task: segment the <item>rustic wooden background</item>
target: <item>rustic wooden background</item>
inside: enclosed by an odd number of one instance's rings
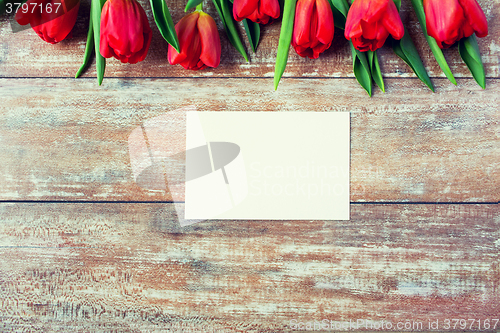
[[[490,24],[490,35],[479,41],[487,74],[487,88],[483,91],[470,76],[455,47],[444,51],[459,84],[455,87],[444,78],[423,39],[409,2],[403,0],[402,20],[408,26],[437,90],[432,94],[387,47],[380,54],[387,92],[376,89],[373,98],[368,97],[352,76],[350,49],[338,30],[332,47],[316,61],[299,58],[293,51],[279,90],[274,93],[272,80],[280,22],[264,27],[261,45],[248,64],[231,48],[220,25],[223,53],[220,67],[192,73],[167,63],[167,46],[154,25],[148,1],[142,1],[155,35],[147,59],[138,65],[127,65],[109,59],[103,86],[97,86],[93,64],[80,80],[73,77],[83,58],[90,5],[84,2],[72,38],[53,46],[45,43],[30,29],[13,34],[7,17],[1,18],[0,32],[0,331],[47,332],[151,332],[155,331],[218,332],[248,331],[271,332],[292,329],[289,321],[352,320],[362,319],[424,322],[451,319],[492,319],[500,317],[500,217],[498,203],[500,196],[500,0],[479,0]],[[133,182],[128,155],[127,136],[146,119],[186,105],[196,105],[199,110],[235,111],[256,110],[270,111],[351,112],[351,221],[210,221],[183,228],[176,225],[171,196],[161,191],[144,191]],[[175,22],[181,18],[184,1],[169,1]],[[211,4],[207,4],[209,13],[215,14]]]

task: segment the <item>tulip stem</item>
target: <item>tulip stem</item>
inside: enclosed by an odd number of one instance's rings
[[[196,6],[196,11],[203,11],[203,3],[202,2]]]

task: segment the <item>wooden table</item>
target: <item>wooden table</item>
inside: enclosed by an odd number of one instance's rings
[[[388,48],[379,51],[387,92],[376,91],[370,99],[353,78],[349,46],[338,30],[332,47],[316,61],[300,58],[292,50],[286,73],[277,92],[273,91],[272,80],[280,22],[265,27],[259,49],[248,64],[230,47],[221,26],[222,58],[220,68],[194,72],[167,64],[167,45],[152,22],[154,34],[148,58],[135,66],[108,60],[104,84],[99,88],[93,64],[81,80],[73,77],[82,60],[90,5],[83,2],[73,38],[52,46],[41,41],[31,29],[14,34],[4,17],[0,30],[0,330],[35,332],[152,332],[156,331],[213,332],[253,331],[266,332],[293,330],[295,323],[327,320],[338,323],[368,319],[393,323],[411,323],[416,330],[430,330],[438,319],[440,329],[446,330],[446,319],[476,319],[471,330],[485,329],[484,320],[500,318],[500,217],[498,203],[500,196],[500,0],[479,0],[490,23],[490,35],[479,42],[487,75],[487,87],[483,91],[470,76],[455,47],[444,51],[459,84],[455,87],[443,76],[424,40],[409,2],[403,0],[402,18],[413,37],[437,90],[432,94]],[[351,221],[210,221],[183,228],[176,225],[171,197],[163,191],[146,191],[135,185],[129,161],[127,139],[131,131],[147,119],[189,104],[201,110],[228,111],[266,111],[351,112]],[[183,16],[184,1],[169,1],[175,22]],[[142,2],[152,23],[149,2]],[[210,3],[208,12],[217,17]]]

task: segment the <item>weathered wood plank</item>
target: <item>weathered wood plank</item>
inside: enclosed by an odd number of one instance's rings
[[[387,80],[388,94],[378,93],[370,100],[353,79],[331,79],[311,80],[285,79],[278,93],[268,89],[272,82],[267,79],[213,79],[209,80],[185,79],[166,80],[122,79],[108,80],[104,87],[98,88],[92,79],[1,79],[0,86],[3,96],[0,108],[0,199],[6,200],[170,200],[170,196],[160,192],[142,190],[133,181],[128,153],[128,137],[132,130],[148,119],[187,105],[194,105],[200,110],[223,111],[297,111],[320,112],[351,111],[351,201],[472,202],[499,202],[500,113],[500,80],[489,80],[487,90],[482,90],[472,81],[463,82],[459,88],[446,85],[433,95],[417,80]],[[225,87],[214,91],[213,86]]]
[[[87,31],[89,6],[85,3],[81,6],[79,19],[73,33],[73,38],[62,42],[57,45],[51,45],[44,42],[31,30],[13,33],[7,19],[0,20],[0,76],[7,77],[73,77],[78,69],[83,58]],[[244,59],[231,47],[220,23],[219,28],[222,41],[222,59],[220,68],[194,72],[186,71],[179,66],[170,66],[166,58],[167,45],[154,25],[148,0],[141,0],[150,20],[154,33],[150,51],[145,61],[135,65],[122,64],[114,59],[107,62],[106,77],[268,77],[273,75],[280,23],[277,22],[263,29],[262,41],[257,53],[251,55],[251,63],[245,63]],[[292,51],[285,76],[292,77],[353,77],[350,50],[341,30],[337,30],[333,45],[319,60],[313,61],[301,58]],[[479,40],[487,77],[499,77],[500,49],[500,24],[497,19],[500,15],[500,0],[479,0],[489,22],[489,36]],[[444,77],[427,46],[409,1],[403,0],[402,18],[414,39],[430,75],[434,77]],[[395,56],[387,46],[379,52],[384,75],[388,77],[415,77],[404,62]],[[444,52],[456,77],[472,77],[458,55],[458,51],[455,47]],[[184,1],[169,1],[173,16],[176,23],[183,15]],[[208,12],[217,18],[213,5],[207,3]],[[95,77],[94,65],[84,76]]]
[[[428,324],[428,320],[463,319],[498,319],[500,278],[500,213],[498,205],[351,205],[351,221],[208,221],[180,229],[172,219],[172,204],[0,204],[0,323],[3,331],[114,331],[125,332],[178,330],[182,325],[198,332],[252,331],[267,332],[291,329],[290,320],[310,321],[326,319],[339,322],[362,319],[395,323],[408,320]]]

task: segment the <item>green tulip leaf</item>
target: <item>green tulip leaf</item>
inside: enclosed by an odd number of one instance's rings
[[[225,25],[225,23],[223,19],[222,9],[220,4],[220,0],[213,0],[213,3],[224,25]]]
[[[0,0],[0,15],[2,15],[6,13],[7,11],[7,3],[12,3],[11,1],[5,0]],[[12,14],[11,12],[10,14]],[[10,5],[9,6],[10,8]]]
[[[424,66],[416,48],[410,36],[405,29],[405,33],[402,39],[398,41],[393,39],[392,47],[395,54],[399,56],[414,72],[420,80],[428,86],[430,90],[434,92],[434,87],[430,78]]]
[[[160,32],[163,37],[176,51],[180,53],[180,49],[179,44],[178,37],[175,30],[175,26],[172,19],[170,12],[165,0],[150,0],[151,7],[154,19],[157,26]]]
[[[330,6],[332,10],[332,12],[334,19],[334,26],[338,28],[343,30],[345,29],[346,17],[334,6],[332,2],[330,2]]]
[[[385,89],[382,75],[377,55],[376,51],[368,51],[367,53],[368,57],[368,61],[370,66],[370,69],[373,79],[375,82],[384,93]]]
[[[401,0],[393,0],[398,10],[399,11],[400,11],[401,5]]]
[[[213,0],[213,3],[225,27],[225,23],[223,18],[222,9],[220,2],[222,0]]]
[[[360,84],[366,91],[371,98],[372,95],[372,77],[366,54],[359,51],[359,50],[355,49],[351,41],[349,41],[351,48],[353,60],[353,69],[355,76],[357,80]]]
[[[253,51],[255,53],[259,43],[260,37],[260,26],[259,24],[247,19],[243,19],[243,23],[247,36],[248,40]]]
[[[330,0],[330,3],[332,7],[333,8],[344,17],[344,23],[346,18],[349,10],[349,5],[346,0]],[[336,18],[335,16],[334,19]]]
[[[166,34],[168,38],[167,41],[175,50],[179,52],[180,51],[180,47],[177,34],[175,29],[175,25],[173,21],[167,4],[166,1],[162,1],[162,10],[164,18],[165,21],[168,29],[168,34]]]
[[[249,59],[242,42],[239,36],[232,13],[232,5],[226,0],[213,0],[213,2],[224,26],[227,35],[230,42],[236,49],[244,58],[248,63]]]
[[[93,29],[92,14],[89,19],[89,26],[87,38],[86,46],[84,54],[84,59],[82,64],[75,76],[75,78],[81,77],[80,76],[88,65],[95,48],[94,41],[94,34]]]
[[[94,39],[96,58],[96,70],[97,74],[98,84],[101,85],[104,77],[105,70],[106,60],[100,53],[100,31],[101,15],[102,7],[104,4],[105,0],[91,0],[91,12],[92,20],[94,35]]]
[[[372,81],[372,69],[374,73],[373,79],[381,89],[381,90],[385,92],[385,90],[379,63],[375,53],[371,51],[371,60],[367,59],[367,55],[354,48],[353,44],[349,40],[353,59],[353,71],[358,82],[366,91],[371,98],[373,86]],[[349,9],[349,3],[345,0],[330,0],[330,3],[334,17],[335,25],[337,27],[344,30],[347,16]]]
[[[474,34],[470,36],[470,37],[462,39],[461,41],[464,45],[464,46],[467,50],[467,51],[473,58],[476,62],[481,63],[482,63],[482,61],[478,43],[477,42],[476,35]]]
[[[194,8],[203,2],[203,0],[188,0],[185,8],[185,12],[186,12],[191,9]]]
[[[330,7],[331,7],[334,19],[334,23],[335,27],[336,27],[343,30],[345,29],[346,18],[349,7],[349,5],[344,1],[346,0],[330,0]]]
[[[436,60],[446,76],[455,86],[457,84],[455,79],[448,65],[444,56],[435,39],[428,35],[426,25],[426,19],[423,5],[422,0],[411,0],[413,6],[418,19],[429,46],[434,55]]]
[[[482,62],[478,44],[476,38],[474,34],[469,37],[463,39],[459,41],[459,52],[463,60],[466,64],[477,83],[485,90],[486,84],[486,80],[484,67]]]
[[[295,15],[296,4],[297,0],[289,0],[284,3],[282,24],[281,27],[276,61],[274,77],[274,87],[276,91],[278,86],[287,64],[288,56],[292,38],[294,21]]]

